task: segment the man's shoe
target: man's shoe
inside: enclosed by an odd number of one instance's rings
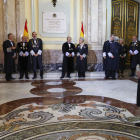
[[[41,79],[43,79],[43,76],[41,76]]]
[[[29,79],[29,77],[24,77],[27,79]]]
[[[137,123],[134,125],[140,127],[140,123]]]
[[[114,78],[113,76],[112,80],[116,80],[115,76]]]
[[[19,79],[23,79],[23,77],[19,77]]]
[[[10,79],[6,79],[6,81],[12,81]]]
[[[31,78],[34,79],[36,79],[36,77]]]
[[[108,79],[110,78],[106,76],[104,79]]]
[[[12,77],[9,79],[14,80],[16,79]]]
[[[65,77],[61,76],[60,79],[63,79]]]
[[[67,76],[67,78],[72,78],[69,76]]]

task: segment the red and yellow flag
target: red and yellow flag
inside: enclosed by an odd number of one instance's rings
[[[84,32],[83,23],[82,21],[81,34],[80,32],[80,37],[84,37]]]
[[[25,23],[23,36],[27,37],[28,38],[29,38],[28,34],[27,21],[26,19]],[[27,40],[28,40],[28,39],[27,38]]]

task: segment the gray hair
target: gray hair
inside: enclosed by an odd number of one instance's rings
[[[82,40],[82,42],[84,42],[84,38],[82,37],[78,38]]]
[[[33,33],[36,33],[37,36],[37,34],[34,30],[32,33],[33,36]]]
[[[119,37],[117,36],[116,37],[115,35],[114,40],[116,43],[119,39]]]
[[[114,36],[115,38],[115,35],[113,34],[111,34],[110,37]]]

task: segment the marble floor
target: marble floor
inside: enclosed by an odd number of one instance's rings
[[[55,78],[57,74],[53,77],[46,78],[43,80],[38,79],[36,80],[20,80],[16,79],[11,82],[6,82],[2,73],[0,76],[0,139],[5,140],[140,140],[140,128],[133,125],[137,122],[140,122],[140,108],[136,106],[137,80],[136,78],[130,78],[126,77],[115,80],[104,80],[103,73],[88,73],[86,79],[79,79],[73,76],[71,79],[63,79]],[[18,77],[18,74],[13,76]]]

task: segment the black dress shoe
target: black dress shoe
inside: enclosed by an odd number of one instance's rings
[[[34,79],[36,79],[36,77],[31,78]]]
[[[29,77],[24,77],[27,79],[29,79]]]
[[[23,79],[23,77],[19,77],[19,79]]]
[[[137,123],[134,125],[140,127],[140,123]]]
[[[12,77],[9,79],[14,80],[16,79]]]
[[[6,79],[6,81],[12,81],[10,79]]]
[[[43,79],[43,76],[41,76],[41,79]]]
[[[114,78],[113,76],[112,80],[116,80],[115,76]]]
[[[106,76],[104,79],[108,79],[110,78]]]
[[[61,76],[60,79],[63,79],[65,77]]]
[[[69,76],[67,76],[67,78],[72,78]]]

